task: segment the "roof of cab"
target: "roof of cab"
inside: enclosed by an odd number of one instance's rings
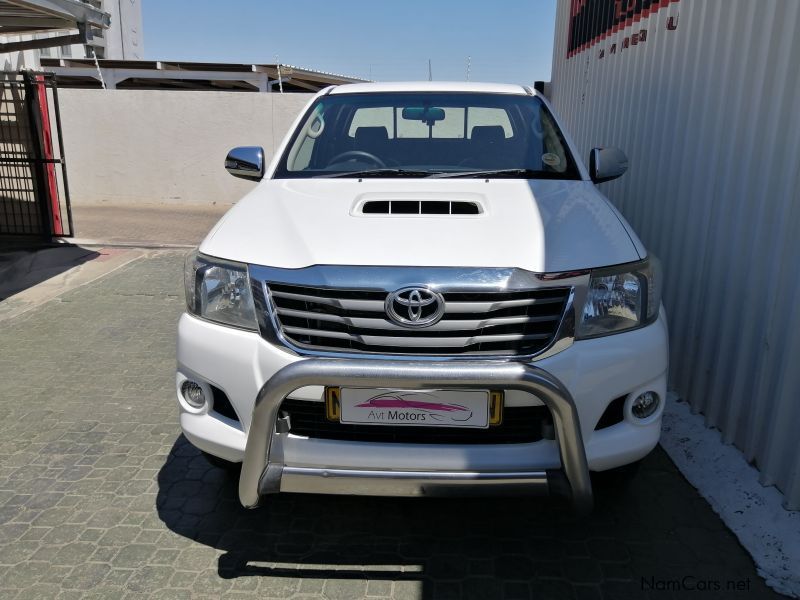
[[[534,94],[533,90],[520,85],[492,83],[420,81],[421,82],[379,82],[346,84],[337,86],[330,90],[329,94],[373,93],[394,92],[461,92],[530,95]]]

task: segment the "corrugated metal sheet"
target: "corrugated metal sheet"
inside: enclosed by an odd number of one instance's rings
[[[632,224],[650,250],[662,258],[666,273],[665,304],[669,313],[671,340],[671,386],[761,470],[761,482],[784,491],[786,508],[800,508],[800,180],[800,1],[772,0],[559,0],[550,96],[586,159],[591,146],[619,146],[629,155],[631,168],[623,178],[600,186]],[[645,29],[645,39],[634,44],[632,35]],[[617,31],[602,32],[617,19]],[[574,21],[572,14],[590,11]]]

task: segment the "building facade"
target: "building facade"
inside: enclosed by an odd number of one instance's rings
[[[95,2],[99,8],[110,15],[111,23],[110,27],[103,32],[102,41],[95,48],[98,58],[118,60],[144,60],[144,42],[142,28],[142,0],[100,0]]]
[[[795,430],[800,418],[800,307],[800,235],[800,113],[796,99],[800,96],[800,3],[776,0],[558,0],[552,82],[548,92],[585,158],[594,146],[618,146],[630,159],[629,172],[620,179],[600,186],[640,234],[646,246],[663,260],[666,276],[664,301],[670,320],[671,354],[670,385],[760,471],[761,483],[781,489],[788,509],[800,510],[800,439]]]
[[[42,58],[51,59],[90,58],[124,60],[144,60],[144,43],[142,29],[142,0],[81,0],[82,2],[108,14],[110,18],[109,28],[91,27],[91,39],[85,44],[70,44],[11,52],[0,54],[0,70],[9,71],[18,71],[22,69],[36,69],[40,68]],[[0,42],[17,42],[35,39],[46,39],[64,35],[67,31],[48,31],[19,35],[0,35]]]

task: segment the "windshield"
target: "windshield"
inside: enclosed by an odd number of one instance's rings
[[[563,179],[580,179],[578,171],[561,133],[543,102],[535,96],[483,93],[367,93],[363,94],[334,94],[321,97],[309,110],[291,140],[277,167],[274,178],[347,177],[499,177]]]

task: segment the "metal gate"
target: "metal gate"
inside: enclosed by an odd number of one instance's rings
[[[56,83],[54,74],[27,71],[19,73],[0,72],[0,238],[13,236],[42,237],[71,237],[74,233],[70,206]]]

